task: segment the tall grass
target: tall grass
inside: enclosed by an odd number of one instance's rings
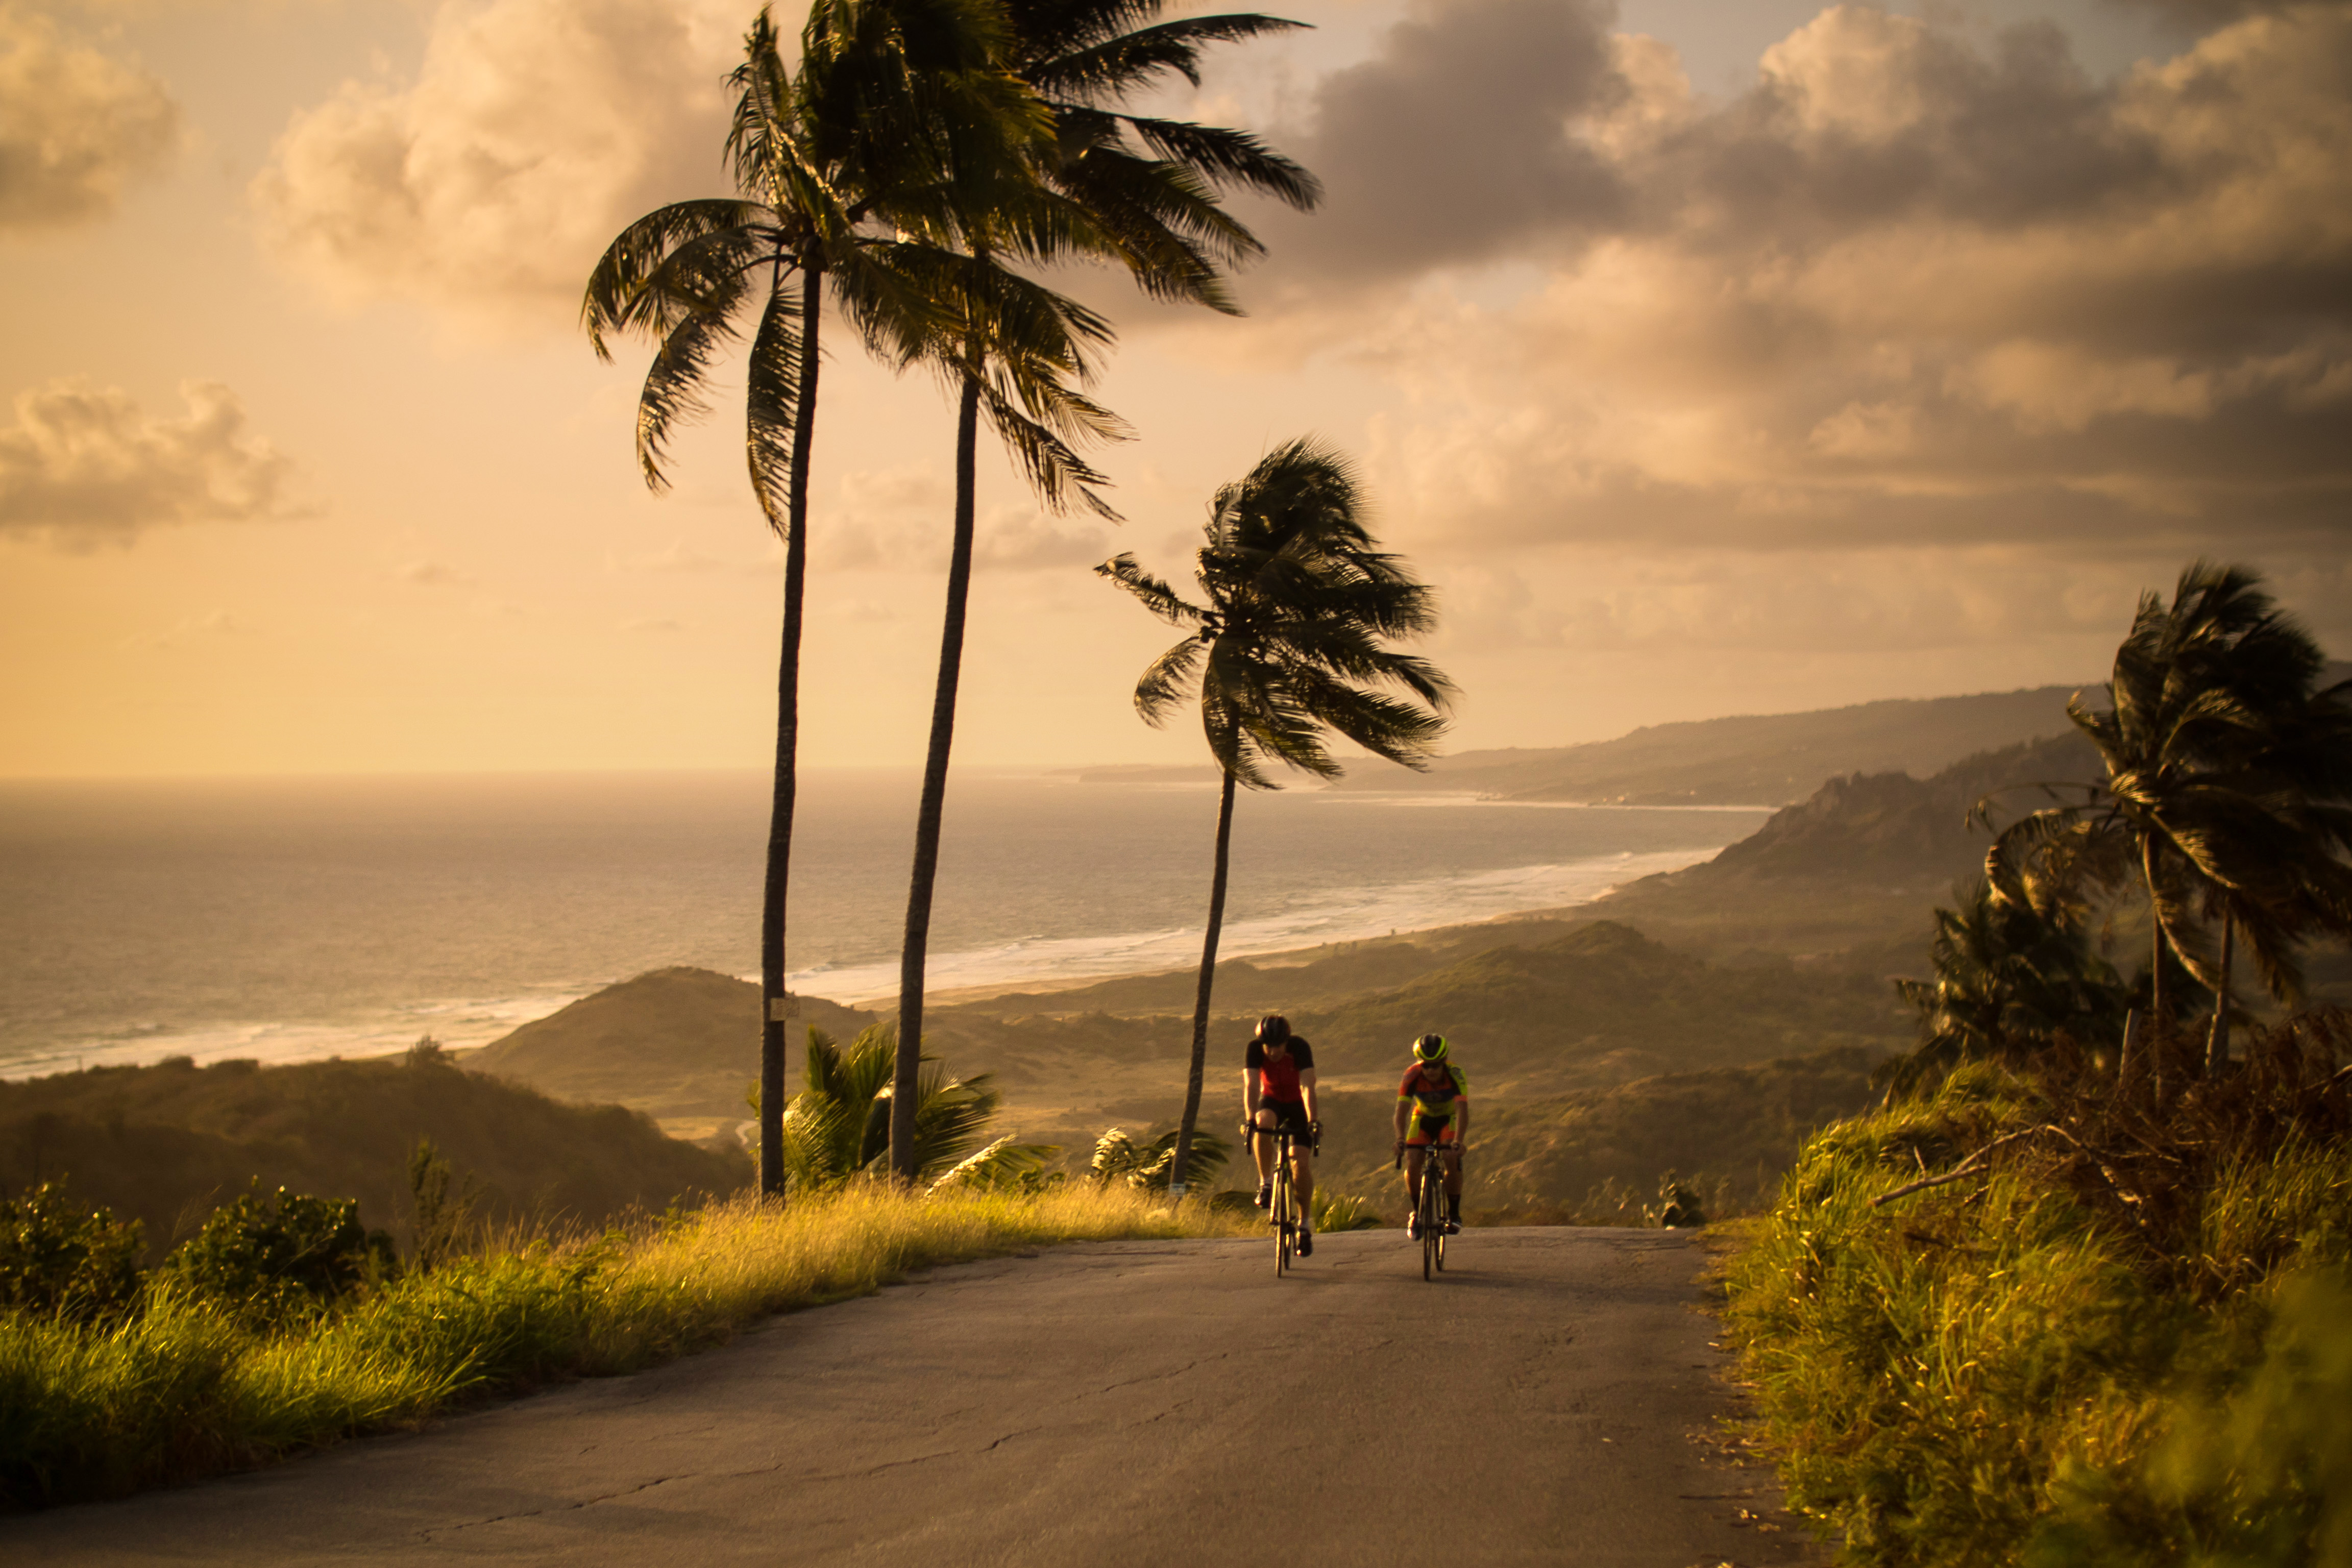
[[[1828,1128],[1809,1142],[1771,1214],[1727,1271],[1729,1317],[1793,1506],[1842,1542],[1843,1563],[1917,1565],[2347,1563],[2352,1543],[2352,1149],[2335,1110],[2306,1095],[2319,1128],[2222,1103],[2180,1110],[2168,1132],[2119,1124],[2110,1105],[1985,1068],[1965,1068],[1931,1095]],[[1953,1182],[1889,1196],[2014,1132],[2028,1132]],[[2269,1447],[2215,1439],[2233,1425],[2274,1434]]]
[[[275,1332],[255,1329],[167,1281],[152,1288],[142,1312],[91,1325],[24,1310],[0,1314],[0,1504],[21,1507],[99,1499],[257,1463],[344,1436],[414,1425],[462,1400],[524,1390],[557,1378],[631,1372],[722,1341],[741,1325],[767,1314],[869,1293],[917,1268],[1075,1240],[1235,1234],[1235,1223],[1197,1203],[1177,1207],[1118,1186],[1067,1185],[1033,1195],[964,1191],[927,1197],[862,1184],[778,1209],[744,1198],[591,1237],[514,1236],[361,1293],[351,1305]]]

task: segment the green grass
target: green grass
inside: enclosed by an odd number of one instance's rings
[[[720,1342],[763,1315],[869,1293],[917,1268],[1080,1240],[1239,1234],[1235,1225],[1198,1203],[1176,1208],[1125,1189],[1071,1184],[1036,1196],[971,1192],[924,1197],[862,1184],[775,1209],[741,1199],[597,1236],[551,1239],[521,1236],[361,1293],[350,1305],[275,1333],[247,1329],[212,1302],[159,1284],[139,1313],[90,1326],[24,1310],[0,1314],[0,1503],[18,1508],[100,1499],[263,1462],[349,1436],[413,1426],[462,1401],[527,1390],[555,1379],[629,1373]]]
[[[2169,1128],[2126,1127],[2110,1106],[1974,1067],[1924,1098],[1832,1126],[1816,1136],[1727,1274],[1728,1316],[1757,1396],[1760,1434],[1779,1459],[1792,1505],[1841,1543],[1843,1563],[2273,1564],[2352,1560],[2352,1141],[2239,1107],[2175,1116]],[[2001,1134],[2054,1122],[2073,1127],[2095,1156],[2050,1133],[2010,1145],[1969,1177],[1874,1206],[1870,1200],[1960,1161]]]

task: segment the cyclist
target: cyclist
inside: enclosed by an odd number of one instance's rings
[[[1405,1155],[1409,1208],[1408,1238],[1421,1240],[1419,1215],[1425,1162],[1430,1146],[1436,1146],[1442,1162],[1448,1215],[1444,1223],[1447,1235],[1459,1232],[1463,1182],[1461,1157],[1465,1147],[1469,1112],[1465,1075],[1450,1061],[1448,1043],[1443,1036],[1430,1032],[1418,1037],[1412,1047],[1413,1062],[1402,1079],[1393,1120],[1398,1149]]]
[[[1271,1013],[1261,1018],[1246,1051],[1244,1079],[1246,1112],[1245,1130],[1255,1129],[1254,1149],[1260,1182],[1255,1202],[1260,1208],[1270,1207],[1276,1146],[1274,1132],[1286,1126],[1294,1135],[1292,1167],[1302,1215],[1297,1245],[1299,1256],[1312,1255],[1311,1227],[1313,1179],[1310,1152],[1319,1136],[1312,1051],[1307,1040],[1293,1034],[1286,1016]]]

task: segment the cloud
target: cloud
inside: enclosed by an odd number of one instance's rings
[[[947,566],[953,507],[953,486],[932,468],[911,467],[881,471],[855,470],[842,476],[834,505],[818,505],[810,535],[812,558],[825,570],[943,574]],[[976,573],[1021,572],[1091,565],[1111,551],[1110,534],[1093,525],[1051,518],[1031,505],[1013,504],[990,508],[980,514],[975,526],[973,568]]]
[[[0,533],[44,538],[67,549],[88,549],[103,542],[127,544],[142,530],[172,524],[250,521],[295,515],[287,492],[293,464],[263,438],[249,433],[242,404],[232,390],[216,383],[187,382],[179,388],[189,412],[180,419],[152,418],[124,392],[68,378],[17,395],[15,426],[0,430]]]
[[[1113,552],[1110,534],[1103,528],[1084,524],[1066,526],[1034,510],[1014,507],[992,510],[982,521],[976,531],[974,566],[976,571],[1028,571],[1093,565]]]
[[[1613,225],[1629,213],[1635,197],[1603,150],[1570,130],[1580,121],[1603,120],[1631,101],[1633,89],[1616,66],[1607,26],[1614,9],[1590,0],[1482,0],[1477,5],[1421,5],[1393,29],[1378,57],[1332,74],[1318,88],[1305,161],[1326,183],[1329,201],[1310,223],[1286,226],[1287,243],[1321,275],[1391,275],[1501,255],[1531,233]]]
[[[400,580],[415,586],[435,587],[456,585],[466,580],[456,569],[439,562],[419,561],[405,563],[396,569],[394,574]]]
[[[257,635],[256,629],[238,621],[226,611],[215,610],[201,616],[184,618],[164,631],[131,637],[122,645],[126,651],[151,651],[186,644],[193,641]]]
[[[1474,563],[1447,565],[1439,583],[1445,627],[1438,649],[1664,653],[1714,650],[1773,655],[1898,654],[2004,644],[2109,640],[2127,622],[2147,574],[2143,563],[2049,562],[2011,547],[1928,550],[1729,551],[1655,558],[1622,550],[1572,549],[1523,556],[1507,570]]]
[[[773,552],[773,558],[756,561],[723,558],[706,553],[679,540],[664,550],[643,555],[615,556],[608,562],[613,570],[634,574],[738,574],[768,575],[782,568],[782,551]]]
[[[1371,429],[1372,469],[1387,511],[1420,539],[1781,549],[2042,541],[2133,550],[2162,542],[2345,541],[2352,486],[2352,6],[2307,5],[2260,10],[2109,82],[2090,79],[2050,25],[2013,27],[1982,48],[1954,26],[1859,5],[1832,5],[1765,53],[1749,89],[1718,104],[1697,99],[1663,45],[1617,33],[1598,5],[1555,6],[1539,27],[1518,0],[1423,0],[1370,61],[1327,79],[1304,139],[1277,132],[1331,186],[1328,214],[1263,219],[1275,256],[1248,290],[1274,344],[1390,379],[1402,408]],[[1411,155],[1367,156],[1384,117],[1411,132]]]
[[[129,181],[162,167],[177,144],[180,112],[158,79],[88,45],[69,40],[49,17],[0,5],[0,230],[58,226],[101,219],[110,215]]]
[[[251,190],[271,249],[341,300],[406,299],[450,309],[473,319],[569,330],[590,268],[621,226],[664,202],[724,193],[720,155],[727,108],[720,84],[738,50],[743,8],[707,0],[683,6],[660,0],[444,0],[434,15],[423,65],[413,83],[346,81],[332,99],[296,112]]]

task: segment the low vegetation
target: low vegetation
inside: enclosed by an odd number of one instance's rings
[[[2334,1069],[2332,1044],[2309,1026],[2268,1036],[2254,1068],[2200,1088],[2163,1114],[2112,1095],[2096,1074],[2069,1084],[1976,1063],[1927,1092],[1826,1130],[1813,1140],[1729,1275],[1729,1314],[1794,1506],[1843,1542],[1845,1562],[1913,1565],[2342,1563],[2352,1540],[2352,1088]]]
[[[0,1193],[65,1176],[79,1200],[142,1222],[144,1257],[152,1262],[251,1184],[356,1200],[363,1223],[408,1238],[415,1219],[405,1169],[419,1138],[428,1139],[467,1178],[466,1194],[479,1217],[501,1224],[559,1220],[594,1227],[634,1209],[657,1210],[746,1184],[751,1165],[740,1148],[708,1149],[667,1137],[644,1115],[622,1106],[563,1104],[530,1088],[460,1069],[428,1044],[397,1058],[263,1067],[246,1059],[196,1066],[184,1057],[144,1068],[106,1068],[0,1085]]]
[[[867,1294],[917,1268],[1057,1242],[1228,1234],[1235,1224],[1201,1202],[1173,1207],[1124,1184],[1065,1183],[1029,1194],[961,1184],[929,1195],[859,1182],[783,1207],[740,1198],[588,1234],[505,1234],[403,1268],[365,1234],[323,1237],[328,1252],[279,1269],[244,1241],[287,1205],[261,1203],[219,1225],[200,1267],[156,1268],[131,1300],[38,1300],[24,1287],[0,1313],[0,1504],[17,1508],[98,1499],[257,1464],[349,1436],[412,1426],[463,1402],[574,1377],[629,1373],[722,1341],[746,1323],[771,1313]],[[106,1228],[52,1202],[50,1232],[80,1225],[81,1255],[109,1266]],[[295,1220],[333,1233],[340,1206],[297,1199]],[[6,1231],[20,1239],[37,1230],[18,1204]]]
[[[2011,816],[1958,909],[1939,911],[1929,980],[1902,986],[1918,1014],[1919,1047],[1887,1072],[1888,1102],[1815,1136],[1728,1278],[1728,1310],[1794,1505],[1843,1542],[1845,1562],[1893,1564],[2279,1565],[2352,1563],[2352,1015],[2310,997],[2306,952],[2352,938],[2352,681],[2324,686],[2321,651],[2243,570],[2198,562],[2182,573],[2171,600],[2144,594],[2101,706],[2078,695],[2067,711],[2098,755],[2099,777],[2041,789],[2026,812],[1988,795],[1972,817]],[[2137,917],[2145,963],[2131,975],[2096,949],[2095,933]],[[2236,990],[2252,967],[2284,1014],[2264,1028]]]

